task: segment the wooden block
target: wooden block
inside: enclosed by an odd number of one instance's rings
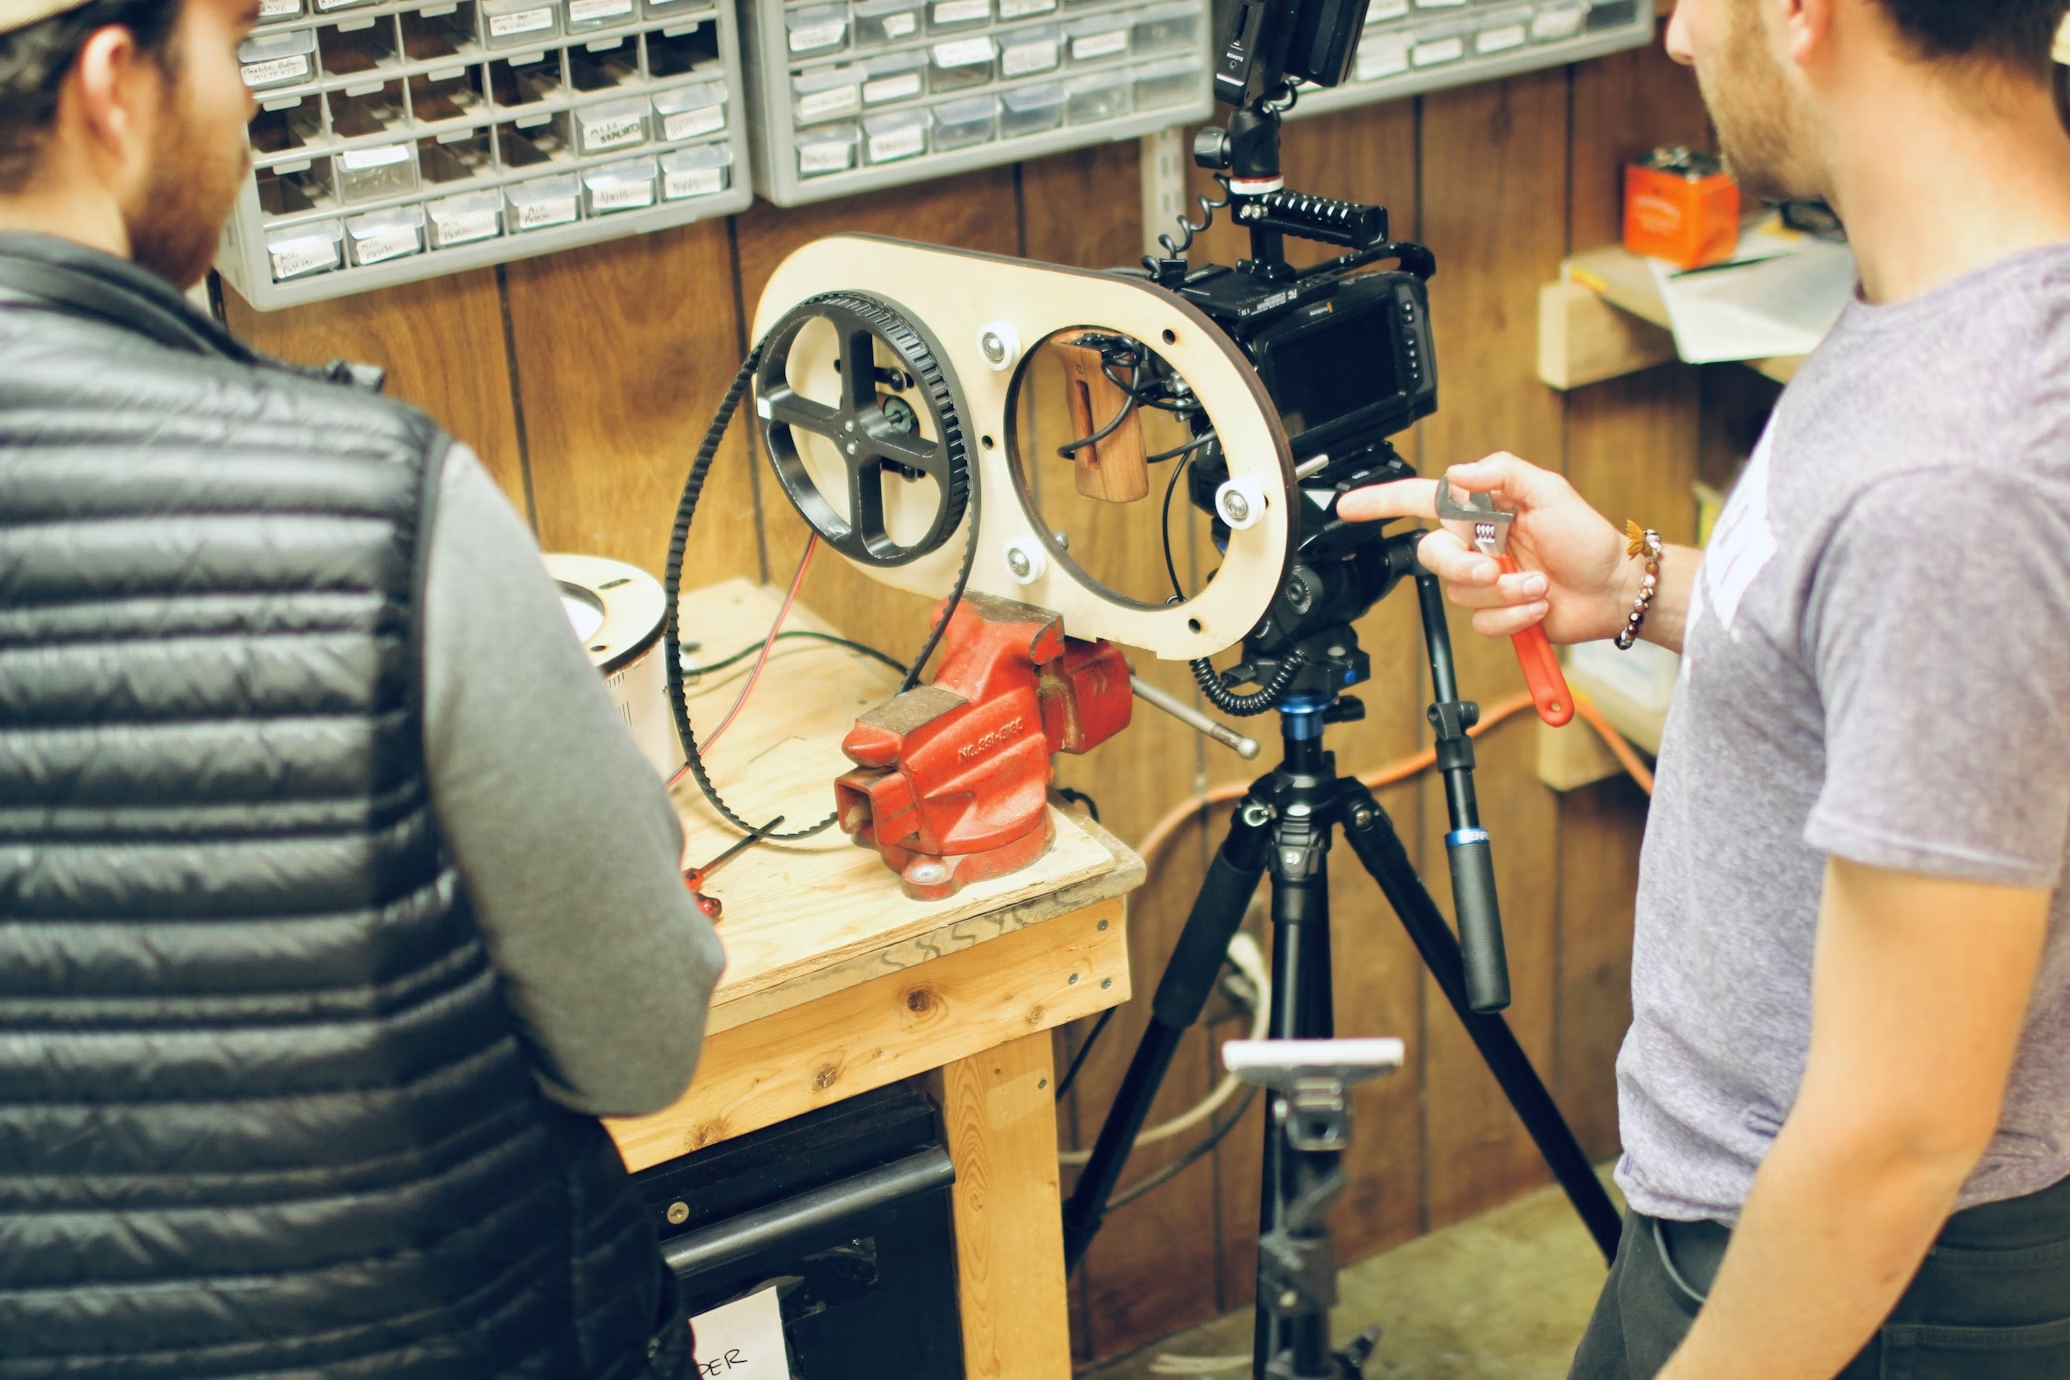
[[[916,969],[897,972],[708,1038],[692,1088],[672,1106],[649,1116],[606,1121],[629,1170],[635,1171],[906,1078],[1124,1002],[1130,993],[1123,903],[1117,898],[952,954]],[[1055,1176],[1053,1125],[1048,1147]]]
[[[1047,1034],[1030,1034],[943,1067],[934,1080],[957,1177],[952,1192],[958,1256],[959,1309],[968,1380],[1069,1380],[1071,1359],[1061,1221],[1051,1040]]]
[[[1555,729],[1541,722],[1537,725],[1538,741],[1537,771],[1540,780],[1554,791],[1564,793],[1621,774],[1624,768],[1595,731],[1578,718],[1564,728]]]
[[[1539,377],[1549,386],[1563,392],[1675,361],[1678,357],[1672,332],[1609,304],[1602,296],[1577,282],[1563,281],[1543,285],[1539,295]]]
[[[1072,455],[1077,493],[1108,503],[1130,503],[1149,496],[1149,479],[1141,418],[1133,413],[1105,438],[1082,447]],[[1128,404],[1128,393],[1106,375],[1101,351],[1091,347],[1052,339],[1046,348],[1057,357],[1063,368],[1068,411],[1075,440],[1093,435],[1113,422]]]

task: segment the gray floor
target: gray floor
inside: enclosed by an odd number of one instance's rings
[[[1375,1322],[1385,1328],[1380,1348],[1366,1370],[1367,1377],[1414,1377],[1418,1380],[1562,1380],[1605,1275],[1602,1260],[1558,1188],[1548,1188],[1475,1219],[1447,1228],[1349,1267],[1340,1275],[1340,1304],[1333,1318],[1340,1344]],[[1246,1309],[1175,1336],[1090,1373],[1089,1380],[1127,1380],[1175,1374],[1210,1375],[1235,1380],[1248,1375],[1252,1314]],[[1163,1357],[1227,1358],[1224,1367],[1159,1365]]]

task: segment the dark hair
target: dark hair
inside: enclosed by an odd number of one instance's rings
[[[1926,58],[1978,58],[2002,64],[2026,75],[2047,78],[2051,73],[2053,40],[2065,16],[2066,0],[1879,0],[1887,12]]]
[[[20,192],[33,174],[49,127],[55,117],[60,87],[92,34],[107,26],[128,28],[142,50],[168,69],[172,66],[172,42],[181,0],[90,0],[83,5],[0,36],[0,193]]]

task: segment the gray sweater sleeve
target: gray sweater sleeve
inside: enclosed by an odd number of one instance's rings
[[[425,601],[426,748],[435,810],[545,1092],[566,1107],[596,1115],[637,1115],[664,1107],[688,1086],[701,1042],[708,1002],[725,960],[711,924],[692,902],[681,878],[681,829],[655,772],[638,752],[573,630],[529,533],[470,451],[456,445],[443,470],[431,539]]]

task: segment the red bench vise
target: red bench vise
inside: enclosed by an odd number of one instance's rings
[[[970,882],[1016,871],[1042,857],[1054,839],[1047,803],[1054,752],[1086,753],[1128,726],[1132,712],[1131,672],[1118,647],[1065,637],[1060,616],[1049,610],[972,592],[957,606],[943,637],[943,658],[933,683],[904,693],[860,717],[842,747],[856,767],[834,784],[840,826],[900,875],[904,893],[917,900],[945,899]]]

